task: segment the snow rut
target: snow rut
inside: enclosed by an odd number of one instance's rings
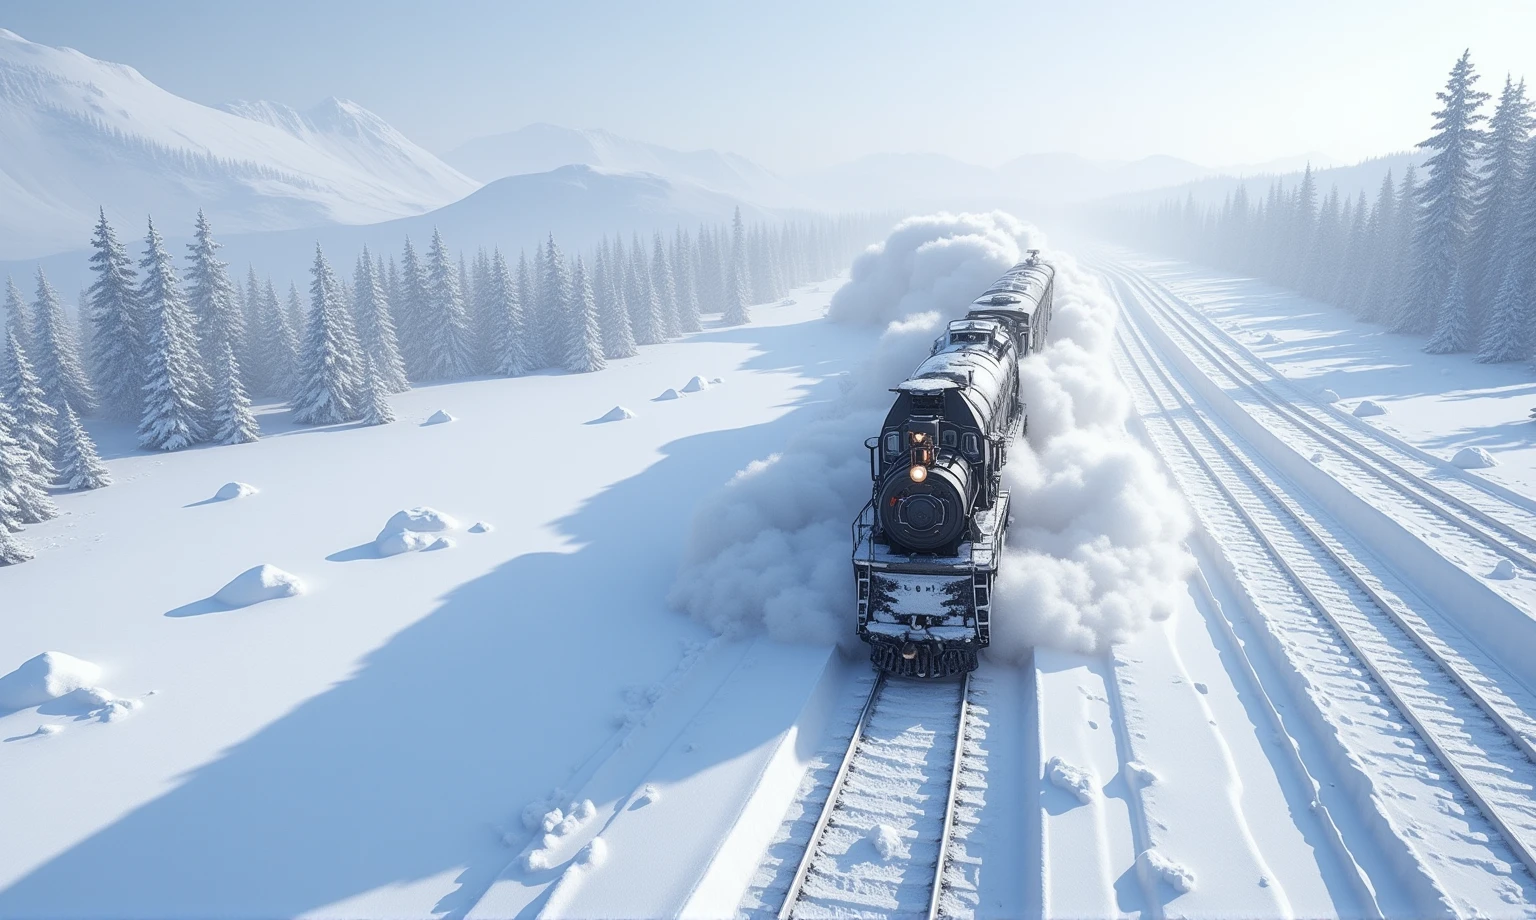
[[[1298,451],[1323,450],[1326,457],[1340,457],[1347,463],[1331,469],[1335,476],[1446,556],[1479,575],[1485,575],[1504,558],[1530,575],[1536,572],[1536,509],[1449,470],[1387,434],[1320,404],[1245,350],[1206,316],[1149,280],[1118,268],[1111,273],[1133,289],[1156,323],[1206,375],[1234,393],[1244,409],[1271,430],[1293,441]],[[1530,615],[1536,615],[1536,593],[1516,579],[1489,585]]]
[[[1418,903],[1437,912],[1508,912],[1512,904],[1529,903],[1536,889],[1518,860],[1527,859],[1536,837],[1536,767],[1488,712],[1501,704],[1478,696],[1476,684],[1427,652],[1411,634],[1412,626],[1429,626],[1420,603],[1370,562],[1355,540],[1330,529],[1286,493],[1196,406],[1126,316],[1118,358],[1148,431],[1186,491],[1208,531],[1219,542],[1260,611],[1274,646],[1290,663],[1326,727],[1345,747],[1350,768],[1372,804],[1362,810],[1383,844],[1405,848],[1419,869],[1406,875]],[[1468,645],[1442,641],[1447,653]]]
[[[815,848],[805,880],[787,914],[799,918],[928,917],[944,830],[965,686],[959,683],[930,684],[888,679],[883,685],[853,753],[846,781],[831,807],[821,838],[807,844]],[[974,888],[974,877],[967,879],[964,860],[948,862],[947,875]],[[965,788],[964,773],[977,774],[962,761],[961,788]],[[965,827],[965,816],[957,816],[956,826]],[[963,901],[954,904],[964,911]]]

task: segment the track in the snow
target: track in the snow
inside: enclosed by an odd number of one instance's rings
[[[881,677],[875,681],[780,910],[780,920],[835,915],[848,910],[938,918],[954,822],[971,684],[969,674],[960,682],[924,683]]]
[[[1292,585],[1327,622],[1460,787],[1526,868],[1536,876],[1536,815],[1531,796],[1536,790],[1536,771],[1526,739],[1503,717],[1509,701],[1487,698],[1461,668],[1457,650],[1465,641],[1442,643],[1439,635],[1426,635],[1427,621],[1374,573],[1369,573],[1359,560],[1364,552],[1328,530],[1282,489],[1231,440],[1216,430],[1175,380],[1133,322],[1122,321],[1122,352],[1132,359],[1134,377],[1164,413],[1189,456],[1204,473]]]

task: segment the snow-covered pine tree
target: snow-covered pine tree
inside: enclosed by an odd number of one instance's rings
[[[201,362],[212,378],[219,368],[224,345],[228,343],[237,356],[245,353],[246,331],[243,317],[237,307],[235,292],[229,277],[226,264],[217,258],[217,251],[222,246],[213,239],[211,227],[203,211],[199,210],[196,222],[193,241],[187,245],[189,267],[187,275],[189,307],[194,320]]]
[[[379,373],[371,355],[365,352],[364,357],[364,383],[361,422],[366,425],[373,426],[393,423],[396,417],[389,402],[386,384]]]
[[[421,321],[425,348],[423,371],[424,379],[441,380],[461,378],[469,375],[472,366],[467,318],[457,272],[438,231],[434,229],[427,265],[427,306]]]
[[[275,390],[272,366],[272,339],[273,321],[268,312],[261,286],[253,266],[249,266],[243,296],[247,329],[247,354],[241,365],[243,378],[251,393],[262,395],[271,394]]]
[[[490,258],[484,285],[485,308],[490,329],[491,372],[501,376],[521,376],[529,373],[534,369],[527,351],[527,331],[518,285],[498,247]]]
[[[751,289],[751,281],[748,274],[745,229],[738,206],[733,219],[731,253],[722,321],[724,325],[740,325],[751,321],[748,305],[748,293]]]
[[[1451,279],[1446,289],[1445,302],[1436,313],[1437,320],[1435,330],[1429,341],[1424,347],[1424,351],[1431,354],[1447,354],[1467,351],[1472,346],[1473,334],[1460,265],[1454,263],[1451,268]]]
[[[668,338],[675,338],[681,334],[681,325],[678,314],[676,285],[672,268],[666,252],[666,246],[660,231],[655,231],[653,239],[651,266],[651,276],[655,297],[658,303],[662,334]]]
[[[91,319],[95,330],[92,340],[99,401],[104,415],[118,421],[138,421],[143,408],[143,375],[147,362],[145,330],[137,297],[137,287],[131,260],[106,219],[103,210],[94,230],[90,263],[95,278],[89,289]]]
[[[52,482],[54,474],[53,460],[57,444],[57,411],[49,403],[15,330],[6,330],[4,376],[0,378],[0,399],[10,408],[10,433],[24,450],[30,470],[44,483]]]
[[[1467,237],[1464,279],[1472,324],[1477,329],[1487,331],[1486,321],[1508,265],[1526,148],[1533,125],[1531,102],[1526,98],[1524,82],[1516,83],[1508,77],[1491,120],[1481,155],[1483,163],[1470,215],[1470,229]]]
[[[0,528],[0,566],[19,564],[34,558],[27,547],[3,528]]]
[[[599,326],[601,330],[605,358],[612,359],[631,357],[638,353],[626,305],[622,295],[621,272],[614,263],[612,251],[605,240],[598,257],[602,270],[593,273],[600,282],[600,286],[594,293],[597,300]]]
[[[59,431],[58,459],[57,463],[59,483],[69,491],[97,489],[111,484],[112,480],[105,466],[100,459],[94,443],[82,426],[72,406],[66,403],[63,408]]]
[[[374,263],[365,245],[354,272],[354,307],[360,342],[363,352],[372,359],[382,385],[387,393],[400,393],[410,389],[403,358],[398,347],[397,336],[382,285],[375,271]]]
[[[200,361],[192,317],[184,299],[172,260],[151,220],[146,241],[146,254],[140,263],[142,282],[137,298],[145,319],[147,354],[143,388],[143,410],[138,429],[139,445],[147,449],[178,450],[206,439],[206,406],[203,402],[211,387]]]
[[[410,380],[424,379],[428,350],[424,321],[428,301],[426,275],[411,241],[407,238],[404,245],[399,274],[399,296],[393,303],[396,315],[397,336]]]
[[[695,289],[696,275],[692,262],[693,249],[687,234],[679,225],[676,230],[672,248],[674,277],[677,290],[678,320],[680,332],[695,332],[701,330],[700,309]]]
[[[1465,257],[1464,247],[1477,179],[1475,164],[1484,133],[1477,127],[1485,118],[1478,110],[1489,95],[1474,89],[1478,79],[1466,51],[1451,70],[1445,90],[1436,94],[1443,107],[1435,113],[1435,134],[1419,146],[1436,151],[1425,164],[1432,173],[1420,192],[1421,208],[1412,253],[1410,281],[1402,307],[1392,324],[1393,331],[1423,334],[1437,329],[1444,320],[1436,315],[1443,306],[1465,305],[1465,298],[1446,297],[1453,271]],[[1466,324],[1465,318],[1451,321],[1452,327],[1463,328]]]
[[[1527,143],[1520,184],[1516,190],[1507,245],[1508,260],[1506,270],[1494,299],[1487,327],[1480,343],[1478,360],[1487,364],[1524,359],[1530,354],[1536,316],[1536,138]]]
[[[23,352],[30,354],[33,348],[32,333],[35,324],[19,289],[11,277],[7,275],[6,284],[6,299],[5,322],[0,329],[0,333],[15,333]],[[0,372],[6,370],[2,359],[0,359]]]
[[[260,429],[252,412],[250,401],[241,383],[239,366],[230,343],[225,341],[220,359],[214,405],[211,420],[213,431],[212,439],[216,444],[229,445],[254,442],[260,438]]]
[[[95,347],[94,338],[94,327],[90,319],[89,296],[83,288],[78,294],[75,321],[75,334],[76,352],[79,356],[87,381],[94,381],[97,376],[97,370],[94,364]]]
[[[520,251],[515,280],[516,299],[521,309],[522,353],[527,362],[526,369],[530,372],[541,367],[537,353],[533,316],[536,306],[537,295],[531,269],[525,251]]]
[[[262,311],[268,344],[265,355],[270,381],[269,395],[289,399],[294,395],[298,363],[299,331],[304,327],[294,325],[291,317],[295,311],[301,312],[302,308],[298,302],[296,289],[290,286],[290,305],[296,310],[285,309],[279,302],[272,282],[269,277],[265,282],[261,296]]]
[[[341,298],[340,286],[319,245],[312,269],[311,305],[300,353],[298,376],[300,384],[292,404],[295,420],[304,424],[333,424],[356,419],[363,384],[362,369],[355,362],[359,352],[352,327]]]
[[[20,425],[7,402],[0,395],[0,529],[18,530],[24,524],[39,523],[57,516],[58,510],[48,495],[49,475],[39,470],[29,447],[17,435]]]
[[[1345,252],[1334,282],[1331,300],[1353,314],[1359,315],[1367,270],[1370,241],[1369,234],[1369,205],[1363,189],[1352,206]]]
[[[94,408],[94,392],[82,366],[71,327],[66,318],[62,303],[40,268],[37,277],[37,299],[33,306],[34,326],[32,340],[34,344],[34,363],[41,387],[56,410],[66,403],[88,412]]]
[[[590,281],[582,258],[578,254],[571,282],[571,298],[567,309],[566,370],[576,373],[587,373],[603,369],[606,365],[596,303]]]
[[[660,308],[652,282],[646,250],[636,233],[629,248],[629,261],[626,274],[628,284],[625,294],[635,340],[638,345],[651,345],[666,341]]]
[[[570,331],[567,324],[571,322],[570,307],[572,296],[571,274],[563,252],[558,246],[551,235],[542,247],[543,257],[540,261],[543,273],[537,285],[541,308],[551,328],[552,340],[546,344],[546,366],[565,368]]]
[[[503,330],[496,309],[492,304],[491,275],[491,259],[484,247],[480,247],[472,263],[474,297],[470,302],[471,340],[475,374],[494,372],[498,364],[501,352],[497,342]]]

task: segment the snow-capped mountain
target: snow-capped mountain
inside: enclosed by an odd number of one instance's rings
[[[581,164],[619,172],[648,173],[680,181],[770,207],[808,207],[814,202],[788,181],[744,157],[731,153],[712,150],[683,151],[621,137],[601,129],[576,130],[539,122],[510,132],[474,139],[446,154],[445,159],[464,173],[486,182],[512,175],[546,172],[566,165]]]
[[[150,212],[167,222],[188,220],[201,207],[223,233],[328,224],[374,222],[430,210],[469,194],[479,185],[414,143],[357,103],[331,99],[304,113],[270,102],[239,103],[220,110],[189,101],[160,88],[129,66],[96,60],[75,50],[38,44],[0,28],[0,232],[0,258],[30,258],[83,245],[98,208],[134,227]]]

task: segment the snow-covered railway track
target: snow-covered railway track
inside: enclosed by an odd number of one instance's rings
[[[1504,710],[1509,701],[1488,698],[1459,666],[1458,643],[1446,643],[1438,656],[1426,651],[1423,616],[1409,603],[1418,599],[1389,576],[1366,564],[1369,554],[1349,535],[1326,526],[1247,455],[1247,449],[1208,418],[1147,341],[1131,314],[1123,314],[1120,332],[1120,368],[1148,422],[1148,432],[1186,490],[1206,526],[1260,602],[1273,643],[1300,674],[1325,723],[1345,745],[1357,769],[1367,776],[1374,806],[1427,873],[1420,898],[1439,900],[1459,912],[1475,907],[1481,887],[1488,904],[1531,899],[1536,868],[1536,768]],[[1474,813],[1458,803],[1463,796],[1477,807]],[[1524,864],[1525,871],[1510,865],[1510,856]],[[1392,704],[1383,707],[1377,688]]]
[[[1251,357],[1226,331],[1155,283],[1121,267],[1104,267],[1104,271],[1136,291],[1142,304],[1162,317],[1164,328],[1184,342],[1236,390],[1250,394],[1262,408],[1318,445],[1336,453],[1381,488],[1390,490],[1529,573],[1536,574],[1536,511],[1466,477],[1447,473],[1436,464],[1382,434],[1346,420],[1336,410],[1320,405],[1290,382]]]
[[[938,917],[954,824],[970,689],[970,676],[959,682],[929,683],[888,679],[883,676],[876,679],[778,915],[782,920],[842,915]]]

